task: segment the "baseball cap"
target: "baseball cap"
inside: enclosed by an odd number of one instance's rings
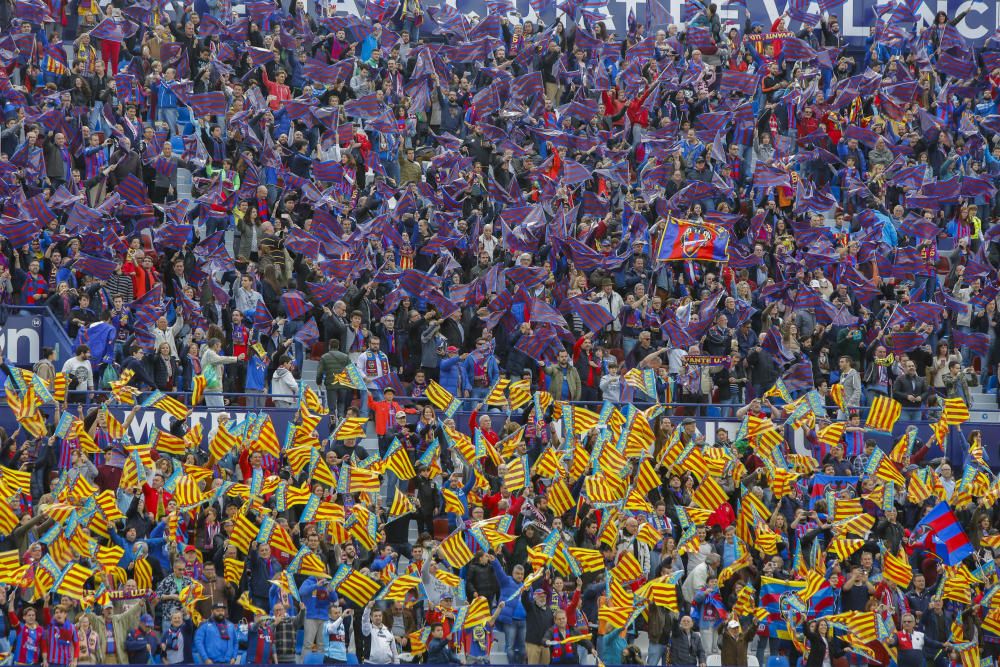
[[[740,623],[738,620],[732,619],[728,621],[727,626],[730,628],[738,628],[740,627]]]
[[[455,346],[449,346],[446,348],[446,352],[451,353],[458,352],[458,348]]]
[[[139,624],[146,626],[151,626],[155,623],[153,617],[149,614],[142,614],[139,620]]]
[[[214,609],[225,609],[227,605],[223,602],[215,602],[212,607]]]

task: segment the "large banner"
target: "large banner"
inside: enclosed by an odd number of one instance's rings
[[[966,10],[970,11],[957,25],[958,33],[975,44],[980,44],[1000,28],[1000,3],[980,0],[923,0],[919,4],[918,15],[922,18],[921,28],[930,23],[937,11],[946,11],[951,18]],[[883,0],[872,2],[868,0],[849,0],[830,12],[839,19],[842,34],[852,45],[861,46],[869,33],[869,27],[874,24],[877,7],[886,4]],[[606,8],[611,17],[604,23],[620,33],[626,31],[628,13],[633,12],[639,23],[645,22],[647,5],[645,0],[608,0]],[[753,0],[748,2],[751,21],[762,24],[766,32],[789,4],[783,0]],[[743,27],[748,10],[739,4],[718,0],[722,24]],[[320,0],[321,4],[332,4],[335,10],[360,15],[364,12],[365,0]],[[474,13],[481,17],[487,14],[485,0],[444,0],[467,14]],[[675,22],[680,22],[684,0],[661,0]],[[535,20],[539,18],[526,0],[512,0],[519,14],[527,19]],[[807,8],[808,13],[819,15],[821,10],[814,0]],[[545,13],[540,17],[549,24],[556,16],[552,13]],[[801,28],[801,24],[794,22],[788,27],[796,31]],[[433,24],[426,24],[424,30],[430,29]]]

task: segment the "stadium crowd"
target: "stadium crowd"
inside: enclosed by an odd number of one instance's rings
[[[687,0],[679,17],[652,0],[615,32],[605,25],[605,1],[531,0],[541,20],[521,17],[507,0],[487,0],[483,17],[415,0],[368,0],[361,17],[277,1],[0,0],[0,197],[0,297],[6,312],[46,305],[77,346],[60,365],[49,347],[29,369],[0,363],[17,430],[0,432],[0,605],[0,646],[13,664],[331,663],[748,665],[993,665],[1000,654],[1000,584],[992,553],[1000,545],[999,486],[980,433],[968,427],[971,387],[997,385],[996,179],[1000,176],[1000,36],[970,45],[943,11],[927,26],[909,1],[884,4],[862,49],[847,48],[836,17],[796,1],[772,25],[723,23],[716,5]],[[171,415],[171,427],[133,443],[130,427],[143,410]],[[699,433],[697,416],[726,416],[740,429]],[[277,434],[267,406],[295,410],[293,429]],[[218,418],[201,425],[188,416],[202,401]]]

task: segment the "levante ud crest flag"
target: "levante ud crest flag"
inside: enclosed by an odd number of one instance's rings
[[[663,261],[691,260],[721,262],[728,260],[729,231],[718,224],[702,222],[696,222],[670,218],[667,222],[660,243],[657,259]]]

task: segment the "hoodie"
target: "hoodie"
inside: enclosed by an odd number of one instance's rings
[[[276,406],[283,407],[294,407],[298,401],[298,395],[299,383],[295,378],[291,370],[284,367],[280,367],[275,371],[272,381],[272,397]]]

